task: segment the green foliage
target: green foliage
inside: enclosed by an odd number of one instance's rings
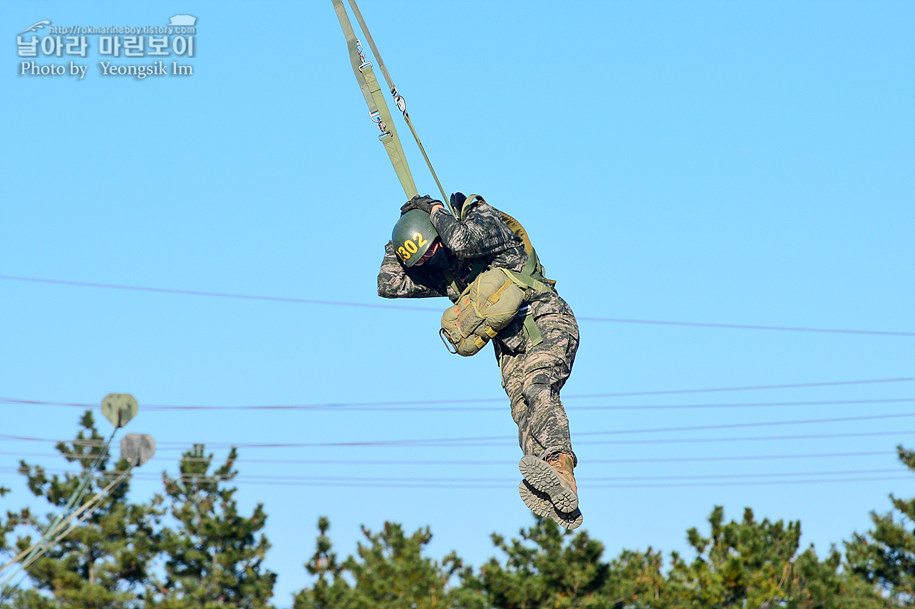
[[[213,455],[205,455],[203,445],[197,445],[184,454],[179,467],[180,475],[175,479],[163,474],[166,497],[170,505],[169,512],[178,527],[163,529],[160,547],[167,557],[165,564],[165,581],[156,585],[147,607],[159,609],[203,609],[229,607],[251,609],[267,608],[277,576],[262,566],[270,545],[264,534],[257,535],[266,525],[266,515],[262,504],[258,504],[250,516],[240,515],[235,498],[237,488],[226,485],[238,474],[233,468],[238,452],[233,448],[224,464],[209,473]]]
[[[637,551],[623,550],[620,555],[609,563],[609,572],[603,592],[609,603],[607,606],[616,609],[631,608],[668,607],[664,599],[666,579],[662,571],[663,563],[662,553],[649,548],[645,552]]]
[[[329,521],[325,516],[318,519],[319,534],[316,540],[316,550],[305,566],[308,573],[318,578],[312,588],[305,588],[294,597],[294,609],[314,608],[319,609],[337,607],[342,607],[344,601],[351,592],[351,588],[342,576],[343,568],[338,562],[336,553],[332,549],[332,542],[327,535],[330,525]]]
[[[674,553],[670,577],[673,595],[681,601],[684,607],[762,607],[780,603],[789,597],[792,578],[792,558],[797,550],[801,532],[799,523],[770,523],[767,519],[760,523],[756,523],[752,510],[746,509],[742,522],[724,523],[724,513],[722,507],[716,507],[708,519],[711,528],[709,537],[704,537],[693,527],[687,533],[687,539],[698,555],[690,564]]]
[[[424,554],[433,536],[427,527],[407,535],[399,524],[387,522],[378,533],[365,528],[356,553],[340,561],[328,535],[329,519],[320,517],[314,553],[304,565],[315,581],[293,597],[294,609],[891,609],[915,605],[915,499],[892,498],[893,512],[872,517],[874,529],[845,543],[845,557],[834,547],[821,560],[812,547],[800,552],[801,523],[759,520],[748,507],[740,521],[726,522],[722,507],[713,508],[706,533],[694,527],[686,532],[693,559],[672,552],[668,566],[659,550],[625,550],[609,561],[603,560],[604,546],[585,531],[566,531],[550,520],[537,520],[511,541],[500,535],[491,536],[498,553],[474,573],[454,552],[437,562]],[[0,609],[269,609],[276,577],[262,564],[270,545],[263,533],[267,514],[260,503],[249,516],[239,512],[234,485],[236,452],[233,448],[224,464],[212,470],[213,456],[197,445],[182,456],[177,478],[163,474],[165,494],[140,505],[128,501],[129,479],[111,491],[88,517],[65,536],[52,535],[46,554],[25,568],[25,585],[0,595]],[[4,562],[31,546],[61,515],[78,490],[83,473],[92,473],[89,491],[77,504],[84,503],[129,468],[126,462],[112,460],[89,412],[84,414],[74,441],[56,445],[63,458],[79,467],[77,474],[49,475],[42,467],[20,463],[30,491],[49,505],[48,513],[38,516],[28,509],[9,511],[0,520],[0,554]],[[899,448],[900,460],[915,472],[915,452]]]
[[[15,526],[12,521],[15,516],[11,514],[8,514],[5,520],[0,516],[0,564],[4,563],[6,559],[2,558],[9,553],[9,547],[7,537],[13,530]],[[4,487],[0,486],[0,498],[9,493],[9,489]]]
[[[846,559],[849,569],[880,588],[897,607],[910,607],[915,605],[915,498],[902,499],[890,494],[893,511],[883,514],[871,513],[873,529],[864,534],[855,534],[851,541],[846,542]],[[911,471],[915,472],[915,452],[899,446],[897,450],[900,461]]]
[[[118,609],[139,606],[157,547],[156,523],[161,512],[158,498],[147,504],[131,504],[126,499],[129,488],[129,479],[111,490],[87,519],[63,537],[53,536],[45,554],[25,569],[32,586],[19,595],[15,605],[21,609]],[[27,477],[27,486],[36,497],[44,498],[53,509],[43,518],[36,518],[27,510],[8,515],[8,526],[21,526],[28,532],[16,540],[15,552],[22,552],[41,538],[43,532],[58,520],[61,511],[77,491],[81,476],[72,474],[48,476],[44,469],[21,461],[20,471]],[[67,461],[77,463],[84,474],[96,463],[89,491],[80,503],[106,487],[113,478],[129,467],[123,460],[113,464],[107,450],[102,452],[104,438],[98,434],[91,412],[87,411],[80,420],[80,429],[74,441],[58,444],[56,448]]]
[[[418,609],[434,609],[482,607],[480,595],[468,590],[449,588],[448,583],[453,575],[468,575],[461,562],[454,554],[448,555],[441,564],[423,555],[423,550],[433,537],[427,528],[418,530],[408,537],[399,524],[385,522],[382,532],[374,533],[363,527],[364,542],[358,544],[357,555],[348,557],[342,564],[338,563],[330,541],[326,534],[330,524],[326,518],[320,518],[318,524],[319,532],[315,553],[306,565],[307,571],[318,578],[314,585],[299,592],[294,599],[294,609],[328,609],[337,607],[351,609],[398,609],[408,607]]]
[[[17,518],[23,513],[17,514],[8,512],[5,519],[0,516],[0,565],[4,565],[13,558],[13,554],[12,549],[8,540],[8,536],[15,530]],[[0,609],[11,609],[17,605],[11,603],[19,604],[17,596],[12,588],[8,588],[6,594],[0,588]],[[0,486],[0,497],[4,496],[10,492],[8,488]],[[0,573],[0,583],[7,577],[7,570]],[[28,511],[23,511],[26,515]]]
[[[812,547],[797,555],[801,530],[799,522],[758,522],[749,508],[745,510],[742,521],[725,523],[723,509],[717,506],[709,517],[710,535],[704,538],[695,528],[688,530],[688,541],[698,555],[689,563],[675,553],[662,598],[668,603],[656,605],[691,609],[756,607],[860,609],[882,607],[880,598],[839,572],[840,557],[834,549],[825,561],[820,561]]]
[[[593,540],[583,531],[575,533],[558,527],[552,520],[538,519],[534,526],[520,530],[520,539],[513,539],[509,543],[500,535],[492,535],[493,544],[505,555],[504,565],[494,557],[481,568],[480,576],[474,585],[483,591],[489,605],[507,609],[544,607],[557,608],[595,608],[608,606],[606,598],[600,593],[608,581],[609,567],[600,561],[604,548],[600,542]]]
[[[878,609],[886,606],[862,581],[839,571],[841,557],[835,550],[822,562],[811,548],[798,555],[800,523],[757,521],[749,508],[740,522],[725,523],[723,509],[717,507],[709,517],[710,533],[706,538],[693,528],[686,535],[697,556],[690,562],[673,552],[670,568],[665,571],[661,553],[649,548],[646,552],[625,550],[607,564],[600,559],[604,548],[582,531],[574,533],[562,530],[551,521],[538,520],[533,527],[521,530],[521,538],[510,541],[495,535],[492,540],[505,557],[502,564],[494,558],[482,567],[480,577],[467,584],[484,594],[485,606],[503,609],[590,608],[623,609],[690,609],[759,608]]]

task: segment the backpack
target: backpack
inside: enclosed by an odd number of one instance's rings
[[[439,334],[449,351],[464,356],[474,355],[512,321],[532,293],[552,290],[555,282],[544,277],[544,269],[523,226],[511,216],[500,211],[503,220],[522,241],[528,257],[527,263],[520,272],[501,268],[493,268],[480,272],[461,293],[456,303],[443,313]],[[542,337],[527,309],[524,330],[535,346],[542,341]],[[464,221],[470,208],[478,202],[486,202],[480,195],[470,195],[461,210],[460,220]]]

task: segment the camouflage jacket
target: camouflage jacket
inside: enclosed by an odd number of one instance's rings
[[[503,268],[521,272],[528,258],[521,239],[503,222],[499,212],[487,203],[479,203],[470,210],[464,221],[458,220],[444,209],[438,209],[431,216],[432,222],[448,250],[450,273],[462,289],[471,281],[480,268]],[[434,272],[419,268],[405,268],[394,252],[393,244],[389,240],[377,280],[379,296],[387,298],[414,298],[446,296],[454,303],[461,294],[443,272]],[[578,329],[571,307],[552,289],[544,292],[534,292],[526,303],[539,327],[561,327],[578,338]],[[526,351],[527,338],[523,331],[523,315],[519,315],[498,334],[498,347],[514,352]]]

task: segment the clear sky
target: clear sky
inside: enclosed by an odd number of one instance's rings
[[[913,496],[915,485],[892,453],[897,443],[915,447],[915,290],[912,237],[915,226],[915,5],[909,2],[363,2],[360,6],[446,189],[480,193],[525,224],[551,277],[580,318],[582,345],[563,396],[571,423],[585,528],[615,556],[622,548],[684,550],[686,528],[702,525],[715,504],[737,519],[749,505],[760,518],[802,520],[803,542],[821,552],[869,526],[868,511],[889,509],[888,493]],[[445,301],[386,301],[376,297],[376,270],[404,197],[359,93],[331,2],[69,2],[3,3],[0,147],[0,372],[0,483],[13,489],[0,508],[18,508],[30,498],[14,469],[20,457],[63,470],[50,440],[72,438],[81,408],[9,400],[94,405],[110,392],[131,392],[142,410],[126,430],[154,435],[160,450],[133,484],[138,501],[160,490],[159,473],[175,473],[180,450],[204,441],[223,459],[230,444],[240,446],[239,499],[246,510],[265,502],[279,607],[308,580],[302,565],[313,551],[317,516],[329,515],[338,553],[353,553],[361,524],[377,530],[386,519],[433,530],[432,557],[455,551],[476,567],[493,554],[490,533],[512,535],[533,521],[517,495],[517,435],[490,351],[465,360],[448,354],[436,335]],[[154,57],[100,56],[99,35],[90,35],[87,56],[21,58],[16,35],[43,19],[55,26],[163,26],[182,13],[197,17],[194,56],[166,57],[192,67],[193,75],[105,76],[100,65],[153,65]],[[421,192],[435,195],[435,186],[400,116],[395,119]],[[84,77],[21,74],[23,63],[88,66]],[[79,283],[294,299],[285,301],[91,287]],[[298,409],[156,409],[179,406],[313,405]],[[859,333],[717,327],[713,324],[878,332]]]

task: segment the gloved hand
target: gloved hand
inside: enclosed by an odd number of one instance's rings
[[[437,205],[443,205],[440,201],[433,199],[427,195],[425,196],[416,196],[411,199],[401,207],[401,213],[402,215],[414,209],[419,209],[431,214],[432,208]]]
[[[450,199],[451,206],[455,213],[459,215],[466,200],[466,196],[462,192],[458,192],[451,194]]]

